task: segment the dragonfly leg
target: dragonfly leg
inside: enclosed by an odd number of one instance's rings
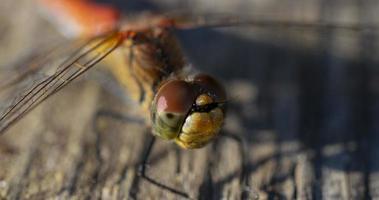
[[[221,135],[221,136],[226,138],[231,139],[238,143],[240,153],[241,157],[241,163],[240,167],[241,169],[240,178],[240,183],[242,188],[241,199],[248,199],[250,187],[249,186],[249,179],[247,169],[248,168],[247,163],[247,148],[246,144],[243,139],[239,136],[238,135],[224,132]]]
[[[184,192],[163,184],[156,180],[155,180],[147,175],[146,172],[146,168],[148,161],[149,158],[154,146],[156,139],[154,136],[150,136],[150,140],[149,140],[148,144],[143,153],[143,157],[142,158],[141,163],[138,168],[138,174],[141,178],[158,187],[164,190],[166,190],[178,195],[179,195],[185,198],[190,198],[188,194]]]
[[[98,125],[101,119],[105,118],[117,120],[121,122],[125,122],[134,123],[144,124],[144,120],[139,118],[134,117],[125,115],[121,113],[116,112],[107,110],[99,110],[95,115],[93,121],[93,129],[96,134],[96,158],[100,166],[102,162],[100,151],[100,141],[101,143],[100,134],[100,128]],[[146,167],[148,164],[148,160],[153,149],[154,144],[156,140],[155,136],[148,135],[149,139],[150,137],[148,144],[143,153],[137,172],[138,172],[138,176],[152,184],[165,190],[167,190],[173,193],[184,197],[189,199],[189,195],[184,192],[178,190],[165,185],[154,179],[146,175]]]

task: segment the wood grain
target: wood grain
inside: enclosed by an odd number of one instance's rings
[[[168,185],[187,192],[194,199],[240,199],[243,190],[249,199],[375,199],[379,197],[378,127],[379,113],[379,71],[377,67],[377,40],[374,34],[324,30],[311,32],[302,30],[266,29],[247,27],[233,27],[220,30],[209,29],[177,32],[189,61],[200,69],[215,74],[226,83],[230,98],[228,117],[224,130],[229,133],[239,135],[246,144],[247,161],[246,172],[247,187],[243,188],[239,182],[241,156],[238,143],[229,139],[221,138],[203,149],[187,151],[180,150],[172,143],[161,141],[155,146],[150,161],[147,174]],[[150,130],[141,123],[115,121],[105,119],[100,121],[101,132],[97,136],[92,127],[94,114],[102,109],[119,111],[130,116],[136,116],[139,111],[133,104],[124,102],[88,76],[75,82],[44,103],[0,137],[0,199],[183,199],[178,196],[158,188],[139,178],[136,173]],[[130,1],[124,10],[136,14],[140,7],[167,10],[173,9],[206,12],[228,12],[254,16],[284,17],[291,20],[362,21],[377,22],[374,16],[379,4],[372,2],[349,1],[340,2],[300,1],[273,1],[264,3],[260,1],[223,1],[216,6],[207,2],[195,1],[190,5],[173,1],[147,1],[141,5],[136,1]],[[60,37],[54,28],[39,15],[33,2],[28,0],[3,0],[0,7],[0,57],[2,69],[9,67],[35,50],[49,45],[48,40]]]

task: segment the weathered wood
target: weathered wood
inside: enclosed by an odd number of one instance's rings
[[[239,182],[241,157],[238,144],[233,140],[222,138],[203,149],[189,151],[179,150],[171,143],[159,141],[149,161],[148,174],[166,184],[186,192],[194,199],[240,199],[242,190],[252,199],[375,199],[379,197],[378,128],[378,89],[379,72],[375,55],[377,47],[376,36],[369,33],[356,34],[340,31],[323,30],[310,32],[301,30],[265,29],[246,27],[232,27],[218,31],[211,29],[177,32],[189,60],[202,70],[216,74],[227,84],[230,97],[230,103],[225,131],[242,137],[247,146],[247,177],[248,187],[242,189]],[[141,158],[149,132],[147,127],[139,123],[102,119],[100,123],[101,131],[98,138],[91,125],[96,112],[103,109],[119,111],[130,116],[135,116],[139,111],[133,105],[123,102],[101,87],[97,82],[82,78],[52,97],[0,137],[0,199],[45,199],[49,198],[66,199],[126,199],[133,197],[140,199],[181,199],[138,178],[136,168]],[[310,19],[332,21],[354,21],[375,22],[378,3],[349,1],[338,2],[300,1],[264,3],[260,1],[227,1],[223,3],[193,2],[190,6],[174,1],[148,2],[161,8],[180,8],[184,11],[229,12],[254,16],[271,16],[293,20]],[[0,7],[0,50],[1,70],[10,66],[18,59],[29,54],[31,50],[43,49],[51,38],[59,37],[54,28],[38,15],[33,0],[3,0]],[[133,5],[132,1],[122,3]],[[126,6],[127,11],[134,9]]]

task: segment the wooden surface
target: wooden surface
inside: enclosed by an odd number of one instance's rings
[[[379,198],[379,125],[379,72],[377,60],[376,37],[368,33],[356,34],[342,31],[318,30],[311,32],[302,30],[264,29],[241,27],[232,27],[220,30],[208,29],[177,32],[189,61],[200,69],[215,74],[226,83],[231,99],[225,131],[240,135],[247,144],[247,169],[248,188],[241,188],[239,181],[241,156],[236,142],[226,139],[221,139],[203,149],[189,151],[179,150],[171,143],[159,141],[149,161],[148,174],[166,184],[187,192],[193,199],[239,199],[242,190],[247,191],[250,199],[374,199]],[[101,109],[117,110],[134,117],[138,109],[107,92],[94,80],[83,79],[72,84],[48,100],[0,137],[0,199],[98,199],[127,199],[132,196],[141,199],[182,199],[137,178],[135,170],[146,142],[148,128],[138,123],[124,123],[108,120],[101,123],[100,143],[96,143],[96,136],[91,126],[94,113]],[[378,6],[373,2],[345,1],[341,2],[297,1],[238,1],[214,5],[215,1],[195,1],[190,5],[169,1],[130,1],[125,8],[126,12],[135,13],[143,9],[158,9],[187,8],[203,12],[213,11],[243,13],[247,15],[284,17],[290,19],[312,19],[331,21],[376,21],[375,14]],[[3,0],[0,6],[0,56],[3,69],[8,67],[19,58],[30,54],[32,49],[48,44],[48,39],[59,34],[38,15],[34,3],[29,0]]]

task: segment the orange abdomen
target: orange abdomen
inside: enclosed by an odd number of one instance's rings
[[[65,35],[72,37],[87,37],[99,35],[112,30],[116,27],[119,20],[120,14],[118,10],[110,6],[104,5],[100,5],[91,1],[87,0],[39,0],[42,5],[46,8],[46,12],[54,17],[50,17],[48,18],[55,22]]]

